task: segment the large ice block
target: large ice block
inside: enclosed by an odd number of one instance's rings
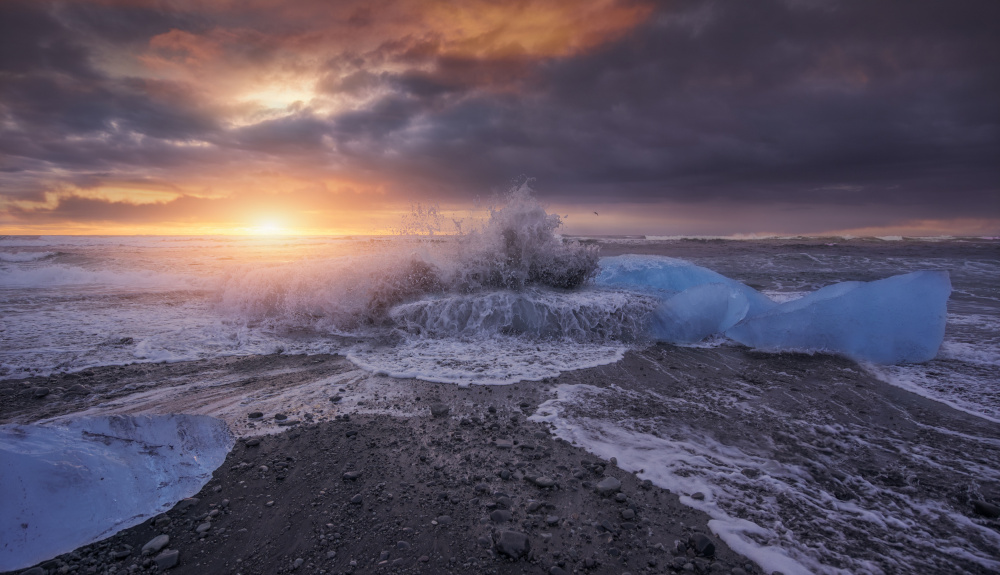
[[[742,294],[749,304],[748,315],[756,315],[774,307],[776,303],[752,288],[709,269],[679,259],[662,256],[623,255],[601,259],[598,273],[594,280],[597,285],[633,287],[658,292],[665,298],[694,287],[709,284],[723,284]]]
[[[927,361],[934,358],[943,340],[951,285],[948,273],[943,271],[920,271],[866,283],[850,282],[831,285],[793,301],[789,301],[759,315],[749,317],[725,332],[727,336],[743,344],[760,349],[787,350],[825,350],[844,354],[855,359],[887,364]]]
[[[157,416],[116,416],[85,418],[52,425],[0,425],[0,571],[20,569],[103,538],[169,509],[175,502],[198,492],[225,459],[234,441],[224,421],[203,415],[161,415]]]
[[[658,340],[680,344],[694,344],[714,334],[724,332],[745,317],[749,309],[749,303],[744,293],[730,285],[719,283],[710,283],[691,287],[667,299],[654,313],[651,319],[651,331]]]

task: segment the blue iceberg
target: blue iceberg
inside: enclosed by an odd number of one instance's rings
[[[777,304],[759,292],[748,286],[709,269],[678,259],[662,256],[623,255],[601,259],[599,269],[594,282],[599,285],[621,287],[630,287],[661,294],[661,296],[671,296],[692,288],[708,284],[722,284],[742,294],[749,304],[748,314],[755,315],[775,307]]]
[[[756,348],[780,350],[785,349],[823,350],[841,353],[855,359],[887,364],[928,361],[934,358],[943,340],[951,285],[948,273],[943,271],[919,271],[871,282],[846,282],[825,287],[803,297],[777,306],[768,312],[748,318],[726,331],[726,335],[737,342]]]
[[[935,357],[943,340],[951,286],[948,273],[943,271],[920,271],[871,282],[845,282],[824,287],[799,299],[779,304],[752,288],[708,269],[674,258],[655,256],[626,255],[602,259],[595,281],[598,285],[629,288],[656,295],[662,302],[650,318],[649,331],[656,340],[679,344],[691,344],[715,334],[722,334],[744,345],[765,350],[827,351],[842,354],[858,360],[889,364],[927,361]]]
[[[708,283],[689,288],[663,302],[655,311],[651,319],[651,331],[658,340],[679,344],[691,344],[696,343],[714,334],[725,332],[746,316],[749,309],[749,302],[744,292],[722,283]]]
[[[222,464],[235,441],[224,421],[203,415],[174,414],[149,416],[112,416],[83,418],[55,424],[0,425],[0,572],[21,569],[108,536],[171,508],[178,500],[195,494],[211,479],[213,471]]]

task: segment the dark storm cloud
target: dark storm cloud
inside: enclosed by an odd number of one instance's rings
[[[994,0],[882,2],[821,0],[759,0],[751,2],[669,2],[627,34],[576,52],[532,56],[514,45],[498,50],[459,52],[432,31],[383,39],[375,50],[341,48],[317,74],[314,87],[321,96],[355,101],[346,111],[321,112],[301,102],[281,117],[263,116],[249,125],[224,123],[193,86],[180,80],[141,80],[94,67],[96,46],[146,46],[155,35],[169,62],[221,54],[243,63],[274,64],[287,48],[301,49],[345,31],[375,30],[380,11],[348,8],[324,29],[310,30],[308,18],[271,1],[264,12],[174,11],[124,3],[112,4],[7,2],[0,5],[0,148],[0,195],[36,199],[55,182],[71,186],[102,181],[99,175],[176,167],[176,174],[267,158],[294,168],[307,157],[312,170],[345,177],[379,174],[388,189],[447,200],[466,199],[524,174],[535,177],[544,196],[566,202],[656,201],[862,205],[889,213],[894,205],[920,206],[927,218],[1000,216],[1000,5]],[[53,212],[65,217],[154,218],[158,205],[128,206],[71,196]],[[209,143],[207,149],[177,147],[188,140]],[[56,178],[53,169],[77,173]],[[174,202],[176,210],[198,206]]]
[[[819,202],[920,202],[970,214],[997,207],[1000,148],[998,4],[985,2],[911,2],[891,9],[884,3],[813,3],[821,7],[770,2],[674,4],[630,37],[583,57],[542,62],[525,94],[515,103],[491,94],[476,94],[456,105],[428,112],[428,135],[411,141],[405,157],[420,157],[441,166],[441,178],[461,176],[468,187],[503,174],[529,173],[539,178],[543,189],[558,190],[568,199],[582,193],[581,185],[603,191],[612,186],[639,199],[714,199]],[[430,98],[438,93],[426,89],[415,94]]]

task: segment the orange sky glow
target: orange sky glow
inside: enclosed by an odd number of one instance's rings
[[[866,153],[856,149],[869,139],[863,115],[884,116],[883,93],[911,94],[908,68],[935,65],[907,60],[895,45],[860,52],[839,32],[820,40],[787,34],[786,44],[821,42],[784,71],[765,69],[778,53],[752,58],[731,32],[747,18],[697,3],[632,0],[402,1],[161,0],[6,2],[2,9],[23,34],[10,40],[19,58],[0,70],[9,87],[0,91],[0,234],[391,234],[411,204],[424,202],[459,214],[527,177],[552,209],[564,214],[567,233],[732,234],[832,233],[839,232],[990,235],[1000,232],[994,169],[983,164],[966,180],[948,175],[951,166],[969,165],[956,155],[944,169],[926,165],[944,138],[931,133],[927,145],[913,147],[914,134],[892,133]],[[934,205],[957,190],[971,199],[964,210],[954,201],[945,214]],[[992,143],[970,127],[967,148],[982,156]],[[942,38],[936,53],[961,52],[958,39]],[[960,136],[952,113],[946,157]],[[788,13],[821,27],[803,6]],[[902,118],[892,126],[914,126]],[[903,151],[884,153],[894,143]]]

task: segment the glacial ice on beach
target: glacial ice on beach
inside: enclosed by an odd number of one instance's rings
[[[920,271],[871,282],[846,282],[825,287],[796,300],[786,302],[767,312],[747,319],[726,331],[727,336],[748,346],[764,349],[790,349],[827,350],[842,353],[855,359],[887,364],[929,361],[935,357],[943,340],[951,285],[948,273],[943,271]]]
[[[113,416],[75,419],[67,423],[44,425],[0,425],[0,537],[0,571],[19,569],[101,539],[172,507],[176,501],[194,494],[210,479],[212,473],[224,460],[234,442],[226,424],[221,420],[207,416],[174,414],[155,416]]]
[[[776,303],[752,288],[709,269],[678,259],[662,256],[624,255],[600,259],[600,267],[594,282],[600,285],[638,288],[653,291],[665,295],[673,295],[695,287],[707,284],[721,284],[743,295],[748,303],[748,315],[755,315],[774,307]]]
[[[709,336],[722,333],[741,344],[764,350],[828,351],[875,363],[892,364],[927,361],[935,357],[943,341],[951,286],[948,272],[942,271],[920,271],[871,282],[846,282],[830,285],[798,299],[779,304],[746,285],[691,263],[666,257],[628,255],[602,259],[596,283],[607,286],[627,286],[659,294],[663,302],[650,318],[650,333],[658,340],[681,344],[695,343]]]
[[[651,321],[651,331],[658,340],[681,344],[691,344],[696,343],[714,334],[724,332],[746,316],[750,305],[745,294],[729,285],[718,283],[709,283],[689,288],[663,302],[653,315]]]

